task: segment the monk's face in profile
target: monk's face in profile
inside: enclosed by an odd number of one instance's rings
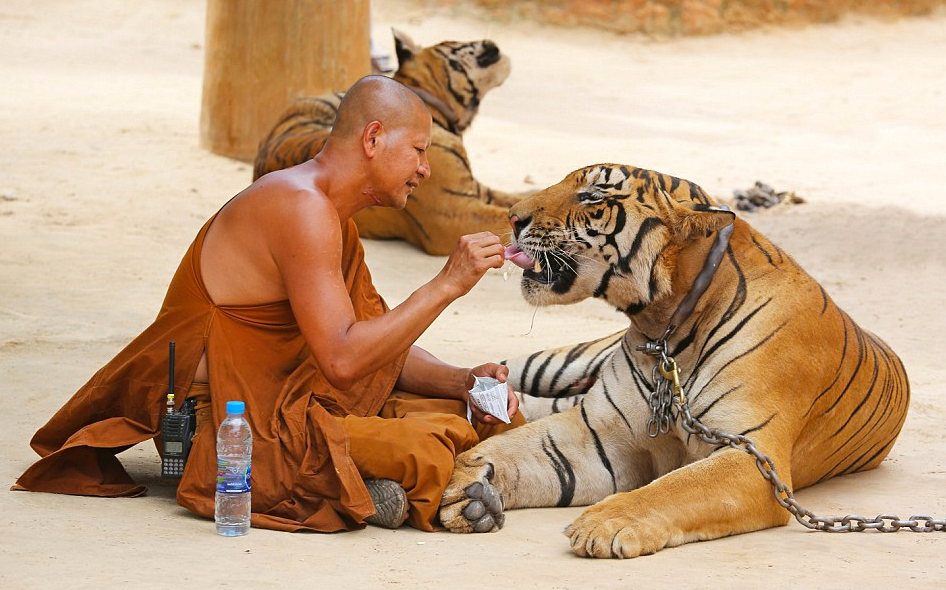
[[[401,124],[385,130],[385,138],[384,147],[376,161],[377,179],[374,185],[377,200],[383,205],[401,209],[406,205],[407,198],[420,182],[430,176],[431,171],[427,156],[427,150],[430,144],[431,117],[426,110],[416,109],[415,113]]]

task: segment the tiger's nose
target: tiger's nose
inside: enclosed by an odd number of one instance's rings
[[[528,225],[531,220],[531,216],[523,219],[515,215],[511,215],[509,218],[509,222],[512,227],[514,235],[518,238],[519,235],[524,228]]]

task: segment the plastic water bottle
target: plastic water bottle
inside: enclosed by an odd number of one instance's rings
[[[248,423],[244,416],[245,406],[243,401],[230,401],[226,403],[227,417],[221,424],[217,436],[217,466],[215,504],[215,520],[217,533],[224,536],[240,536],[249,533],[251,514],[251,472],[252,434]]]

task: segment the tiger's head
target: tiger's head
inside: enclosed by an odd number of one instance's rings
[[[513,227],[512,245],[507,250],[507,258],[524,269],[521,286],[524,298],[535,306],[572,303],[591,297],[601,298],[631,317],[671,293],[675,272],[683,264],[699,268],[705,257],[694,245],[710,242],[714,232],[733,222],[735,214],[718,208],[706,193],[696,185],[674,177],[625,165],[599,164],[574,171],[559,183],[522,200],[510,209],[510,221]]]
[[[399,66],[393,78],[417,91],[431,107],[433,118],[450,131],[461,133],[470,125],[485,94],[505,81],[511,70],[510,59],[501,53],[496,44],[489,40],[462,42],[445,41],[426,48],[416,44],[405,34],[394,29],[395,48]],[[425,93],[433,96],[432,101]]]

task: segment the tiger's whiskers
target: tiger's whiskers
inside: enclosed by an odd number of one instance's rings
[[[539,306],[537,304],[533,306],[533,313],[530,322],[530,326],[528,331],[524,334],[522,335],[530,335],[533,329],[534,325],[535,317],[536,317]]]
[[[561,265],[567,268],[573,272],[577,272],[577,269],[569,262],[575,262],[571,255],[561,250],[557,251],[559,252],[550,251],[551,256],[553,257],[561,263]]]
[[[563,248],[559,247],[559,248],[565,255],[574,260],[576,258],[581,258],[590,262],[600,265],[604,267],[610,267],[609,264],[586,255],[575,252],[566,252]],[[572,239],[573,240],[564,240],[560,243],[563,245],[572,244],[576,244],[580,243],[576,240]]]

